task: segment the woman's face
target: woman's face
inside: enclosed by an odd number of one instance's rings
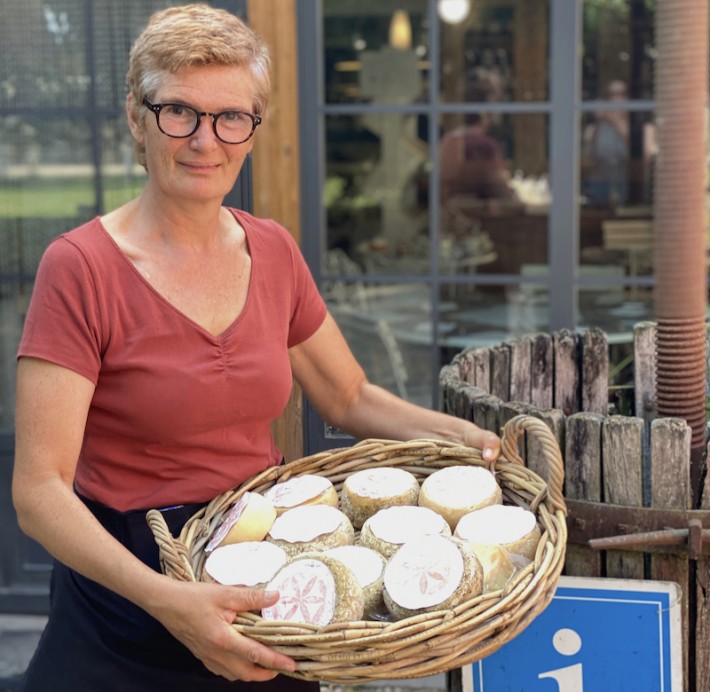
[[[154,114],[142,105],[138,110],[138,120],[131,117],[129,108],[129,125],[133,135],[145,148],[146,165],[149,173],[149,185],[154,186],[159,194],[180,199],[199,201],[221,200],[232,188],[246,157],[253,147],[253,138],[240,144],[226,144],[215,136],[212,117],[203,116],[196,132],[186,138],[171,138],[160,131]],[[247,68],[231,66],[206,66],[186,69],[176,73],[166,73],[151,101],[155,104],[174,103],[192,107],[199,112],[219,113],[228,110],[252,112],[254,87],[253,78]]]

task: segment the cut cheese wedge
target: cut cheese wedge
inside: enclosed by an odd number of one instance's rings
[[[386,558],[390,558],[401,545],[413,539],[428,535],[436,535],[451,536],[451,531],[445,519],[429,508],[414,506],[396,506],[380,510],[366,521],[362,528],[359,539],[360,544],[377,551]]]
[[[284,482],[275,484],[264,492],[264,496],[268,498],[274,506],[278,515],[297,506],[323,504],[338,508],[338,495],[331,481],[326,477],[314,474],[305,474],[301,476],[295,476]]]
[[[262,588],[287,561],[287,555],[282,548],[264,541],[248,541],[217,547],[205,560],[203,571],[203,580],[216,582],[224,585]]]
[[[354,529],[348,517],[338,509],[327,505],[304,505],[289,510],[277,517],[265,539],[284,549],[290,558],[304,552],[324,551],[342,545],[350,545],[354,543]]]
[[[352,571],[363,589],[364,597],[364,615],[370,617],[386,613],[383,600],[383,574],[386,561],[382,555],[373,549],[360,545],[346,545],[327,550],[325,554],[340,561]]]
[[[221,545],[227,545],[244,541],[259,541],[263,540],[276,518],[276,511],[271,501],[260,494],[255,492],[244,492],[227,512],[205,548],[205,552],[209,552]]]
[[[333,623],[361,620],[364,612],[364,599],[363,590],[353,572],[340,561],[323,553],[308,553],[295,558],[282,567],[267,585],[267,590],[279,591],[280,597],[277,603],[261,610],[262,617],[269,620],[323,626]]]
[[[489,591],[503,588],[515,571],[533,560],[541,537],[541,533],[534,513],[521,507],[506,505],[491,505],[462,516],[453,535],[469,543],[483,565],[485,578],[484,590]]]
[[[425,536],[408,542],[401,546],[390,559],[385,567],[383,596],[386,606],[394,619],[398,620],[431,611],[450,608],[481,594],[483,586],[483,573],[482,568],[472,549],[464,542],[452,537],[438,536]]]
[[[360,529],[368,518],[375,514],[379,510],[388,507],[406,505],[416,505],[419,493],[419,483],[415,475],[403,469],[391,467],[377,467],[356,472],[348,476],[343,483],[340,495],[341,509],[349,517],[355,529]]]
[[[482,467],[457,465],[440,469],[423,480],[417,504],[433,509],[444,517],[453,531],[462,516],[477,509],[502,502],[502,491],[493,474],[487,469]]]

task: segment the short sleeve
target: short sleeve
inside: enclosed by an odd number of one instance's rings
[[[96,384],[101,362],[100,316],[95,284],[88,265],[79,249],[64,236],[60,236],[49,245],[40,262],[18,351],[18,357],[29,356],[46,360],[73,370]]]

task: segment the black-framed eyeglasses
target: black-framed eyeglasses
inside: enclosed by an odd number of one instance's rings
[[[216,113],[200,112],[193,108],[179,103],[152,104],[145,96],[142,103],[155,114],[157,125],[161,132],[170,137],[177,138],[187,138],[196,132],[199,127],[203,116],[208,116],[212,118],[213,131],[218,139],[227,144],[240,144],[250,139],[256,128],[262,121],[261,115],[232,110]]]

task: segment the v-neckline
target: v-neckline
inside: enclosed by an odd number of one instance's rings
[[[250,275],[248,282],[246,299],[241,310],[227,327],[216,335],[201,325],[170,301],[143,275],[129,258],[105,226],[99,216],[96,220],[103,234],[108,240],[123,262],[141,282],[145,286],[165,305],[182,319],[186,321],[215,343],[222,343],[242,320],[249,307],[255,270],[251,245],[249,239],[248,223],[238,214],[237,210],[227,209],[244,231],[247,250],[251,259]]]

